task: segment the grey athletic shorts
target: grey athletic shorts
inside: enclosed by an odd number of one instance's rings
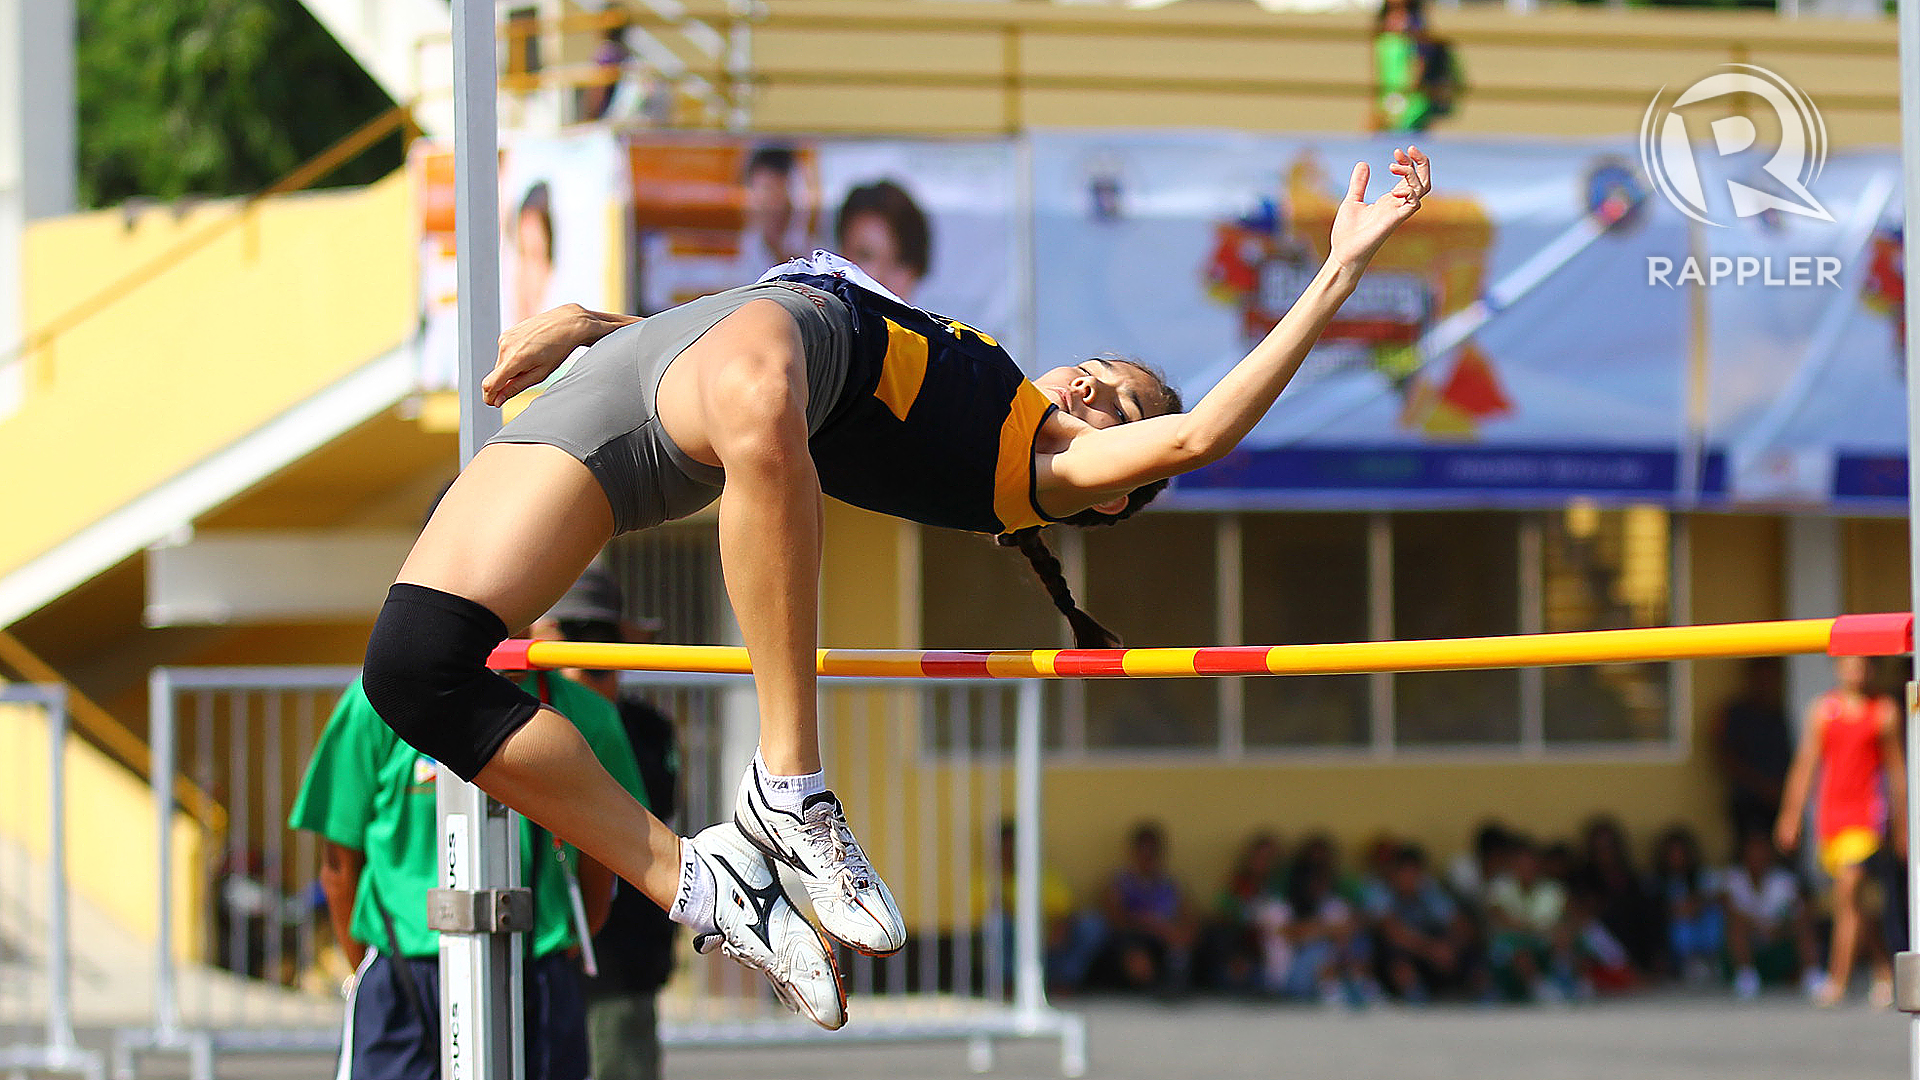
[[[609,498],[617,535],[690,515],[718,498],[724,478],[722,469],[692,460],[667,436],[656,418],[656,388],[671,362],[722,319],[754,299],[780,302],[798,324],[807,366],[809,393],[806,408],[809,433],[816,432],[834,409],[847,380],[853,316],[840,298],[797,282],[763,282],[704,297],[616,331],[592,346],[489,442],[551,444],[568,452],[588,466]]]

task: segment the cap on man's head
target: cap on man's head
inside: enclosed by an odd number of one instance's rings
[[[622,621],[623,596],[620,588],[612,573],[596,565],[590,568],[572,585],[558,602],[543,616],[542,621],[560,621],[567,620],[618,623]]]

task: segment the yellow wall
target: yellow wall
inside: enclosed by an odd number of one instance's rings
[[[406,339],[413,329],[415,296],[412,207],[404,173],[367,188],[275,198],[248,212],[245,223],[196,253],[179,258],[159,278],[124,295],[28,359],[37,378],[21,411],[0,421],[0,461],[36,463],[8,471],[9,500],[34,512],[13,516],[0,535],[0,575],[6,574]],[[142,265],[235,211],[221,202],[176,218],[167,210],[150,210],[129,221],[118,209],[32,223],[23,244],[24,315],[34,330],[87,302],[113,275]]]
[[[1372,75],[1368,12],[1331,14],[1265,13],[1252,5],[1184,3],[1146,12],[1108,5],[994,4],[891,0],[781,0],[751,30],[754,71],[753,126],[761,131],[988,132],[1023,126],[1209,127],[1261,131],[1359,131],[1369,122]],[[1492,6],[1435,11],[1435,31],[1455,43],[1470,91],[1457,115],[1442,123],[1447,132],[1505,135],[1632,134],[1653,94],[1663,85],[1683,85],[1725,62],[1756,62],[1780,72],[1815,99],[1835,145],[1889,142],[1897,125],[1897,62],[1889,20],[1781,19],[1769,12],[1624,10],[1564,7],[1521,17]]]
[[[1906,521],[1897,519],[1855,519],[1842,524],[1843,602],[1848,613],[1910,610],[1912,603],[1908,574],[1910,554]]]
[[[911,542],[911,525],[828,499],[820,617],[821,641],[838,648],[905,647],[918,632],[918,604],[904,607],[898,600],[904,589],[901,544]]]
[[[1136,822],[1150,817],[1166,826],[1171,869],[1189,889],[1206,898],[1223,882],[1231,859],[1250,832],[1271,828],[1292,845],[1310,831],[1327,830],[1339,840],[1351,869],[1367,840],[1381,831],[1421,843],[1434,857],[1449,858],[1464,847],[1476,822],[1490,815],[1542,839],[1570,838],[1589,814],[1603,809],[1618,816],[1637,840],[1679,818],[1701,826],[1715,823],[1718,797],[1698,761],[1594,762],[1563,760],[1546,763],[1411,757],[1388,763],[1317,764],[1279,759],[1264,763],[1139,767],[1062,764],[1050,768],[1046,777],[1046,855],[1082,900],[1092,899],[1104,878],[1124,860],[1126,835]]]
[[[1090,761],[1054,760],[1046,773],[1046,855],[1083,900],[1092,898],[1107,874],[1122,861],[1126,834],[1139,819],[1152,818],[1167,826],[1173,870],[1189,887],[1209,896],[1248,834],[1270,828],[1294,842],[1310,831],[1328,830],[1340,841],[1352,865],[1369,839],[1383,832],[1419,842],[1442,860],[1465,848],[1471,828],[1490,815],[1543,839],[1571,839],[1588,816],[1603,810],[1621,819],[1643,853],[1653,833],[1678,820],[1698,829],[1715,859],[1728,847],[1720,785],[1709,756],[1698,743],[1702,718],[1732,694],[1738,661],[1693,663],[1693,714],[1685,749],[1590,755],[1567,754],[1531,761],[1514,754],[1416,753],[1385,760],[1276,755],[1232,763],[1196,758],[1134,756]],[[1780,618],[1783,546],[1779,519],[1759,516],[1700,515],[1689,518],[1694,623]]]
[[[68,873],[72,892],[141,939],[154,941],[158,928],[158,858],[152,794],[144,782],[78,738],[69,736],[65,751]],[[0,792],[0,835],[21,845],[36,861],[46,858],[50,833],[49,725],[42,709],[23,705],[0,705]],[[174,818],[173,927],[177,955],[184,957],[196,950],[206,884],[201,877],[203,833],[188,815],[178,813]],[[28,909],[41,910],[37,901]]]

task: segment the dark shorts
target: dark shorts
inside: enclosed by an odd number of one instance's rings
[[[411,959],[404,961],[422,998],[418,1007],[410,997],[391,958],[375,953],[363,968],[349,999],[339,1080],[440,1080],[440,993],[438,959]],[[529,963],[525,971],[526,1080],[586,1080],[590,1076],[585,1009],[573,960],[556,952]]]
[[[685,304],[613,332],[575,360],[573,366],[489,441],[500,443],[538,443],[558,446],[586,464],[607,494],[618,534],[689,516],[718,498],[724,474],[719,468],[690,459],[663,431],[656,414],[657,385],[671,363],[723,318],[754,300],[774,300],[792,315],[800,331],[810,384],[806,412],[810,433],[818,431],[836,405],[845,384],[852,339],[852,314],[840,298],[798,282],[767,282],[729,290]]]

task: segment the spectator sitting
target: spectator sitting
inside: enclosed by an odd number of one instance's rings
[[[1532,1000],[1563,1000],[1576,992],[1574,943],[1567,921],[1567,896],[1565,886],[1544,874],[1539,851],[1528,837],[1508,837],[1508,869],[1491,883],[1487,892],[1487,913],[1491,935],[1490,958],[1496,974],[1510,994]]]
[[[1367,883],[1363,878],[1343,872],[1340,852],[1332,836],[1324,831],[1308,835],[1301,843],[1293,860],[1295,868],[1302,864],[1324,864],[1329,870],[1335,894],[1357,910],[1364,909]],[[1290,884],[1294,879],[1290,870],[1288,879]]]
[[[1324,859],[1303,859],[1294,863],[1286,901],[1264,900],[1258,907],[1257,918],[1265,947],[1264,984],[1268,990],[1295,999],[1316,999],[1329,1004],[1345,1003],[1358,1007],[1383,997],[1368,970],[1368,951],[1364,934],[1353,909],[1336,891],[1336,865]]]
[[[1389,833],[1381,832],[1376,834],[1366,846],[1366,874],[1360,883],[1357,895],[1358,904],[1363,911],[1373,911],[1389,888],[1388,880],[1391,876],[1395,862],[1405,845]]]
[[[1374,925],[1378,951],[1377,970],[1390,989],[1404,1001],[1422,1003],[1451,988],[1482,992],[1487,978],[1474,949],[1474,931],[1467,916],[1429,873],[1425,853],[1415,845],[1397,846],[1387,863],[1380,890],[1373,895],[1369,913]]]
[[[1476,828],[1471,850],[1460,854],[1449,867],[1447,883],[1455,898],[1468,907],[1475,916],[1484,916],[1488,890],[1492,882],[1507,872],[1511,859],[1513,834],[1499,822],[1489,818]]]
[[[1753,829],[1771,830],[1778,816],[1793,751],[1790,725],[1784,701],[1782,660],[1777,657],[1750,658],[1743,667],[1743,680],[1737,695],[1710,718],[1709,738],[1726,785],[1729,820],[1736,836]]]
[[[1717,877],[1704,863],[1699,843],[1692,831],[1684,825],[1674,825],[1662,835],[1656,846],[1654,884],[1665,914],[1670,970],[1690,985],[1711,981],[1715,976],[1725,942],[1724,914]]]
[[[974,874],[970,894],[970,908],[980,941],[980,957],[998,956],[999,971],[1010,987],[1015,976],[1015,930],[1018,907],[1016,825],[1011,821],[1003,821],[997,833],[997,872]],[[1099,946],[1100,925],[1098,919],[1075,919],[1070,889],[1055,872],[1043,865],[1040,872],[1040,916],[1044,936],[1043,957],[1049,984],[1075,987],[1084,975],[1087,963],[1081,959]]]
[[[1809,996],[1816,994],[1824,983],[1818,966],[1814,923],[1797,876],[1778,863],[1770,835],[1761,829],[1744,833],[1739,846],[1739,861],[1723,876],[1723,895],[1727,916],[1727,946],[1735,971],[1733,984],[1736,995],[1747,1000],[1758,995],[1764,982],[1780,982],[1798,979]]]
[[[1179,885],[1165,870],[1165,837],[1158,823],[1144,822],[1135,827],[1130,837],[1128,866],[1115,873],[1108,887],[1104,907],[1108,933],[1107,952],[1117,963],[1119,979],[1130,989],[1157,988],[1173,993],[1184,991],[1188,985],[1191,955],[1196,935],[1194,923]]]
[[[1286,890],[1285,852],[1278,837],[1270,831],[1259,831],[1249,838],[1237,859],[1217,900],[1215,916],[1203,933],[1200,949],[1210,983],[1231,991],[1253,990],[1260,982],[1261,950],[1256,914],[1261,903],[1284,898]]]
[[[1633,965],[1642,972],[1655,970],[1661,949],[1661,908],[1638,873],[1634,870],[1623,829],[1613,817],[1598,814],[1585,825],[1581,859],[1571,887],[1609,935],[1624,948]]]

